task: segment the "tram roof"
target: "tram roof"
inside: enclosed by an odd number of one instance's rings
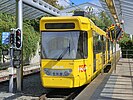
[[[104,35],[102,36],[106,37],[106,32],[101,29],[94,24],[89,18],[80,16],[64,16],[66,17],[62,16],[64,17],[60,16],[62,17],[42,17],[41,20],[42,21],[46,22],[49,21],[55,22],[54,21],[58,22],[63,21],[63,22],[66,21],[73,21],[78,20],[81,24],[85,24],[90,23],[91,25],[91,29],[92,27],[94,31],[95,29],[95,33],[96,32],[100,35]],[[44,27],[40,26],[41,29],[44,29],[42,28]]]
[[[59,10],[56,8],[41,0],[22,0],[23,4],[23,17],[27,19],[34,19],[42,16],[45,15],[49,14],[53,16],[60,16],[60,10]],[[16,0],[0,0],[0,12],[3,13],[7,13],[12,15],[16,15]]]

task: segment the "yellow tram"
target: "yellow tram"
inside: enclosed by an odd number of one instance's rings
[[[85,17],[79,16],[73,16],[69,17],[45,17],[41,18],[40,22],[41,42],[41,62],[40,60],[41,66],[41,72],[40,70],[41,76],[42,84],[44,87],[53,88],[70,88],[79,87],[83,85],[88,83],[98,75],[103,67],[104,67],[111,61],[112,55],[111,43],[110,42],[106,37],[106,32],[105,32],[99,28],[89,19]],[[102,64],[102,53],[104,54],[104,58],[103,63],[105,64]]]

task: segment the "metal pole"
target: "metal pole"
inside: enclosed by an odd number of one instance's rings
[[[11,92],[12,94],[13,90],[13,76],[14,72],[13,69],[14,71],[13,64],[13,44],[10,49],[10,54],[11,60],[10,61],[11,65],[9,69],[9,92]]]
[[[23,32],[22,28],[23,29],[22,26],[23,26],[23,16],[22,16],[22,0],[16,0],[16,18],[17,18],[17,28],[21,29],[21,32]],[[22,88],[23,88],[23,64],[22,63],[23,63],[23,60],[22,60],[24,58],[22,57],[23,55],[22,55],[23,49],[21,49],[22,50],[22,52],[21,52],[21,62],[22,62],[19,68],[17,68],[16,72],[17,71],[17,91],[22,91]],[[23,34],[21,33],[21,34]]]
[[[114,40],[115,44],[114,42],[115,46],[115,53],[114,64],[115,70],[114,71],[116,74],[116,39],[117,41],[116,36],[116,29],[114,30],[115,32],[115,42]]]
[[[104,66],[104,38],[103,40],[104,37],[102,35],[102,67],[101,72],[102,76],[104,72],[103,66],[104,68],[103,64]]]
[[[104,53],[102,53],[102,68],[101,73],[103,76],[104,70]]]
[[[114,63],[114,59],[113,56],[114,58],[113,54],[114,56],[113,51],[113,43],[111,43],[112,55],[111,53],[112,57],[111,66],[112,68]]]
[[[116,74],[116,39],[115,41],[115,56],[114,60],[115,72]]]

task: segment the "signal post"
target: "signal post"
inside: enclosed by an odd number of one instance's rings
[[[23,27],[22,29],[23,23],[23,17],[22,13],[23,15],[22,10],[22,4],[23,4],[22,0],[16,0],[16,19],[17,17],[16,22],[16,26],[17,24],[16,28],[17,27],[20,29],[21,33],[21,48],[18,49],[21,51],[22,51],[20,54],[21,55],[20,59],[21,57],[21,63],[19,67],[18,67],[16,71],[17,73],[17,91],[22,91],[23,85],[23,53],[22,55],[23,50],[22,41],[23,34],[22,36],[23,32],[22,34],[23,30],[22,31]]]
[[[11,67],[9,69],[9,78],[10,76],[9,85],[9,92],[13,92],[13,83],[14,73],[14,69],[15,67],[17,71],[20,67],[21,69],[21,64],[22,60],[21,57],[21,53],[22,41],[21,30],[19,29],[11,29],[12,33],[11,31],[10,38],[10,45],[11,43],[10,52],[10,65]],[[17,90],[20,91],[20,86],[19,88],[21,80],[18,79],[20,78],[18,72],[17,74]]]
[[[109,37],[112,42],[114,42],[114,51],[115,49],[114,53],[115,53],[113,61],[115,62],[113,62],[114,64],[114,71],[116,74],[116,45],[118,39],[119,41],[121,37],[122,39],[123,34],[121,33],[123,32],[121,27],[120,29],[120,26],[116,24],[117,25],[113,25],[108,28],[107,35]],[[111,65],[112,65],[112,64],[111,63]]]
[[[14,37],[15,30],[13,29],[11,29],[12,33],[11,31],[10,37],[10,41],[11,45],[10,50],[10,62],[9,75],[9,92],[13,93],[11,92],[13,92],[14,85],[13,82],[14,84],[13,80],[14,76],[12,75],[14,75],[14,71],[13,60],[13,54],[14,44],[15,40],[14,42],[15,35]]]

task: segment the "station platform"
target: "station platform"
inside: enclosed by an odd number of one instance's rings
[[[101,75],[101,74],[96,78],[81,92],[74,100],[133,100],[133,59],[124,58],[120,58],[120,59],[117,64],[116,69],[115,71],[113,68],[112,72],[108,73],[105,73]]]

